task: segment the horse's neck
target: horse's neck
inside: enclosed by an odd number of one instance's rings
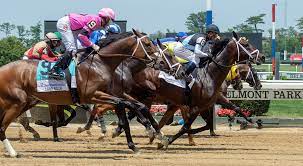
[[[137,59],[133,59],[129,58],[129,59],[124,60],[119,67],[121,68],[126,67],[129,69],[132,74],[135,74],[141,71],[145,68],[146,68],[146,67],[145,63],[144,63]]]
[[[207,69],[207,72],[214,85],[215,90],[219,89],[221,86],[231,68],[232,67],[221,67],[216,64],[213,62],[211,63],[210,63]],[[223,66],[231,66],[236,61],[236,57],[237,55],[235,50],[233,51],[227,48],[232,46],[231,45],[230,42],[224,49],[215,59],[215,61],[219,64]]]
[[[135,40],[133,41],[129,38],[131,37],[126,37],[128,38],[121,39],[115,42],[114,42],[107,46],[103,48],[102,48],[100,53],[105,53],[122,54],[127,54],[131,55],[132,54],[132,50],[134,43],[135,45]],[[128,42],[128,41],[132,41],[133,42]]]
[[[122,61],[130,57],[128,56],[123,54],[119,54],[106,56],[101,56],[97,54],[93,55],[91,55],[91,57],[85,62],[89,63],[93,63],[98,67],[100,65],[107,65],[102,67],[107,67],[110,73],[114,73],[115,70],[119,65]]]

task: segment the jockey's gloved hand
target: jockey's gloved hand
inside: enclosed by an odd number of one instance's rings
[[[93,43],[92,48],[95,49],[93,50],[97,52],[101,49],[100,48],[98,45],[94,44]]]

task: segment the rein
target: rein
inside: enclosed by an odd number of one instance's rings
[[[249,70],[245,79],[246,83],[249,76],[251,76],[253,80],[254,86],[256,85],[256,80],[255,79],[251,68],[252,68],[251,64],[249,64]]]
[[[171,64],[171,63],[167,58],[164,52],[169,48],[166,47],[163,51],[159,45],[157,45],[158,49],[159,49],[160,55],[158,55],[158,57],[162,57],[168,65],[171,72],[172,71],[173,71],[176,66],[177,68],[177,69],[175,73],[173,74],[176,76],[180,69],[182,65],[179,63]]]

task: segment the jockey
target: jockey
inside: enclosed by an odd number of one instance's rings
[[[220,33],[219,29],[216,25],[212,24],[211,24],[207,26],[206,30],[206,34],[197,33],[190,36],[189,36],[183,40],[182,45],[180,43],[174,50],[174,52],[177,57],[180,57],[189,61],[186,66],[187,66],[186,69],[185,74],[190,75],[193,70],[198,66],[200,67],[204,67],[205,63],[210,57],[210,51],[211,51],[209,47],[210,45],[206,43],[213,40],[218,39],[219,39],[219,35]]]
[[[24,55],[25,55],[23,59],[30,59],[45,60],[50,62],[54,62],[58,60],[58,56],[62,55],[60,54],[56,54],[53,50],[61,45],[61,39],[54,33],[50,32],[46,34],[44,40],[36,44],[31,48],[24,53]]]
[[[115,24],[111,24],[105,29],[107,30],[97,30],[93,32],[92,33],[90,36],[90,41],[95,44],[97,44],[101,39],[106,38],[107,35],[113,34],[117,34],[121,33],[121,29],[119,25]]]
[[[92,47],[96,52],[99,51],[100,47],[89,40],[88,36],[94,31],[101,28],[105,28],[109,24],[111,20],[115,20],[115,12],[110,8],[104,8],[99,11],[98,15],[82,14],[78,14],[72,13],[59,19],[57,23],[57,27],[58,31],[62,34],[62,40],[64,44],[66,49],[66,53],[62,56],[49,73],[50,77],[56,78],[57,79],[61,79],[60,71],[65,70],[68,66],[72,58],[76,55],[77,51],[77,39],[79,39],[81,43],[84,47]]]
[[[159,39],[161,43],[165,44],[163,43],[174,42],[181,42],[188,36],[186,32],[178,32],[174,38],[172,37],[165,38]],[[157,45],[157,41],[155,40],[154,39],[153,44]]]

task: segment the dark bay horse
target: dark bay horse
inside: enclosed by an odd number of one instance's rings
[[[251,64],[237,64],[237,72],[240,77],[240,80],[237,76],[235,79],[231,80],[225,80],[221,86],[221,88],[217,97],[216,105],[217,104],[224,105],[224,106],[236,111],[238,114],[251,123],[251,119],[247,117],[241,112],[239,107],[238,107],[229,100],[226,97],[227,93],[227,89],[231,84],[235,90],[240,90],[243,88],[241,80],[243,80],[247,82],[252,87],[256,90],[260,90],[262,86],[260,81],[254,68],[252,68]],[[169,105],[167,110],[161,119],[159,123],[159,127],[162,128],[165,124],[170,124],[173,117],[174,113],[180,109],[183,119],[187,120],[189,118],[185,115],[187,115],[189,111],[188,107],[184,106],[179,107],[175,105]],[[209,126],[210,124],[210,133],[213,137],[214,136],[216,135],[214,131],[213,130],[213,120],[212,122],[213,114],[213,109],[211,108],[208,113],[200,114],[202,118],[206,121]],[[193,142],[193,137],[190,133],[188,136],[190,145],[195,145],[194,140]],[[149,140],[152,142],[153,140],[154,139]]]
[[[239,38],[236,33],[233,32],[233,38],[227,41],[225,41],[223,49],[218,55],[214,57],[207,67],[202,69],[198,69],[198,78],[195,82],[191,90],[191,95],[192,99],[190,104],[189,119],[184,121],[185,123],[177,134],[171,137],[166,141],[158,147],[167,146],[172,143],[178,138],[185,133],[194,134],[209,129],[211,126],[207,125],[197,129],[190,129],[191,125],[199,114],[203,114],[208,112],[209,108],[213,106],[216,102],[221,86],[227,75],[231,67],[237,62],[249,62],[247,61],[259,62],[264,61],[265,57],[253,46],[244,38]],[[160,97],[168,99],[173,103],[177,105],[184,105],[185,96],[183,94],[180,88],[175,87],[167,88],[160,88],[166,86],[160,86],[159,90],[163,93],[165,96],[158,96]],[[161,84],[167,84],[166,82],[159,80],[158,82]],[[171,94],[166,96],[165,94]]]
[[[40,101],[44,101],[52,104],[61,105],[68,105],[73,104],[71,98],[70,92],[50,92],[40,93],[36,91],[37,86],[35,77],[38,62],[27,60],[19,60],[0,67],[0,139],[4,145],[5,151],[7,151],[11,157],[15,157],[18,155],[6,137],[5,132],[10,123],[22,113],[36,105]],[[77,86],[81,105],[86,103],[91,104],[114,103],[118,105],[124,100],[109,94],[109,86],[111,82],[113,73],[119,64],[123,61],[123,60],[133,56],[121,54],[109,54],[104,50],[100,50],[100,51],[90,56],[82,63],[78,65],[76,73],[77,77]],[[133,32],[137,35],[132,39],[137,41],[140,39],[142,44],[147,52],[151,55],[157,51],[148,38],[142,38],[143,35],[135,31]],[[137,48],[133,55],[134,58],[147,59],[146,55],[141,53],[142,49]],[[134,144],[130,141],[129,147],[133,150],[135,150]]]

